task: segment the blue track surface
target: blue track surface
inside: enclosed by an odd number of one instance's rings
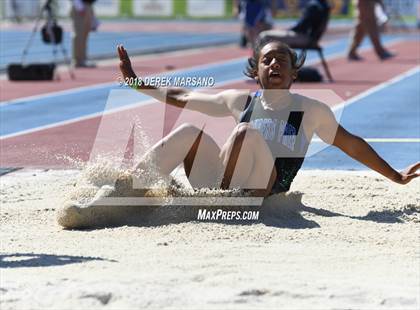
[[[0,127],[0,136],[7,135],[41,126],[49,125],[55,123],[104,111],[110,91],[113,89],[120,89],[118,84],[98,87],[91,89],[77,90],[69,94],[61,94],[44,97],[39,99],[25,100],[17,100],[18,103],[9,104],[0,106],[0,120],[2,125]],[[195,69],[180,70],[170,74],[163,74],[166,76],[195,76],[193,77],[205,76],[214,77],[216,82],[216,86],[227,82],[239,81],[244,79],[243,71],[246,64],[246,58],[239,60],[235,60],[208,66]],[[325,53],[326,57],[342,52],[347,43],[347,39],[341,39],[325,47]],[[320,59],[317,54],[309,53],[307,59],[308,62]],[[128,100],[121,98],[121,102],[119,106],[132,103]],[[147,100],[151,98],[144,95],[140,95],[137,100],[142,99]],[[388,42],[396,39],[388,38]]]
[[[99,32],[90,34],[89,43],[89,55],[93,58],[115,57],[117,44],[123,44],[132,54],[147,53],[177,49],[214,45],[226,43],[234,43],[237,39],[237,35],[230,33],[213,33],[209,34],[195,33],[191,33],[157,32],[153,33],[147,32],[126,32],[122,33],[114,32]],[[9,63],[20,63],[22,52],[26,45],[30,36],[30,32],[26,31],[1,31],[0,36],[0,69],[6,68]],[[53,59],[52,47],[43,43],[38,32],[35,36],[27,57],[27,62],[47,62]],[[71,40],[70,33],[64,33],[63,44],[70,57]],[[58,61],[63,61],[63,56],[59,48],[56,56]]]
[[[420,85],[420,72],[417,73],[361,99],[344,109],[340,122],[344,127],[351,132],[364,138],[420,138],[420,95],[418,89],[418,85]],[[394,167],[401,169],[417,161],[420,161],[420,143],[413,142],[409,143],[377,142],[371,144],[378,154]],[[303,168],[308,169],[341,169],[345,170],[352,169],[358,170],[367,168],[344,154],[338,149],[334,147],[329,147],[319,153],[306,159]]]
[[[365,138],[420,138],[419,119],[420,115],[418,86],[420,82],[420,74],[417,73],[355,102],[344,110],[341,121],[344,127],[350,131]],[[42,98],[17,100],[12,104],[0,105],[0,136],[7,135],[88,115],[104,111],[110,91],[114,89],[122,89],[115,84],[72,91],[66,94],[61,94],[46,96]],[[181,70],[166,76],[210,76],[215,78],[217,84],[236,81],[244,79],[242,73],[245,65],[245,59],[240,59],[219,64],[185,70]],[[386,143],[371,143],[375,150],[394,167],[402,168],[420,159],[420,143]],[[315,155],[306,159],[304,165],[304,169],[366,169],[334,147],[330,147]],[[113,54],[116,43],[124,43],[130,51],[145,46],[150,49],[152,45],[185,43],[187,38],[182,33],[182,40],[171,35],[167,41],[162,40],[163,37],[143,37],[146,43],[142,45],[137,32],[133,38],[128,35],[123,40],[120,34],[112,34],[108,39],[96,46],[95,50],[103,51],[110,48]],[[342,53],[348,43],[346,38],[334,42],[325,47],[325,53],[327,57],[338,53]],[[134,100],[130,95],[125,98],[121,98],[112,108],[116,108],[130,104],[139,99],[146,101],[150,98],[137,93]],[[309,54],[308,61],[318,60],[317,55]],[[397,37],[385,37],[387,42],[394,41]],[[193,37],[189,40],[204,40],[204,38]]]

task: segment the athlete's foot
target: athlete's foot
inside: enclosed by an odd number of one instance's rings
[[[135,183],[133,176],[129,175],[123,175],[125,176],[121,176],[115,181],[114,191],[112,192],[112,196],[117,197],[144,197],[146,196],[149,189],[145,188],[136,188],[136,185],[140,185]]]
[[[69,201],[64,203],[64,206],[58,210],[57,217],[57,221],[59,225],[66,229],[82,228],[88,226],[82,213],[83,210],[81,205],[76,202]]]
[[[348,60],[351,61],[362,61],[365,60],[356,53],[349,53],[347,56]]]
[[[379,56],[380,60],[384,61],[385,60],[392,58],[396,56],[396,54],[394,54],[388,51],[386,51],[382,52]]]

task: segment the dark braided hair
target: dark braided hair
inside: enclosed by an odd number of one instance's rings
[[[253,50],[253,56],[248,59],[248,63],[244,72],[245,75],[253,79],[256,76],[258,68],[258,62],[262,48],[268,44],[274,42],[280,44],[280,50],[284,52],[288,53],[291,59],[292,67],[293,69],[298,70],[302,67],[305,61],[306,57],[306,52],[307,51],[303,50],[298,57],[296,52],[287,45],[278,39],[271,37],[264,37],[258,41]]]

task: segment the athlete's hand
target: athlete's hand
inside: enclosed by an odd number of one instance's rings
[[[124,45],[118,45],[117,48],[118,53],[120,60],[120,62],[119,67],[124,79],[124,81],[128,78],[136,78],[136,75],[132,68],[131,62],[127,52],[123,46]]]
[[[401,171],[397,177],[394,181],[400,184],[406,184],[408,183],[415,178],[419,177],[420,176],[420,172],[418,172],[416,171],[420,169],[420,162],[414,163],[416,164],[411,165],[402,171]]]

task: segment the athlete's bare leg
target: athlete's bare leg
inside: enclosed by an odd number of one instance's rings
[[[221,155],[224,167],[226,167],[222,184],[222,188],[237,187],[252,190],[253,194],[257,196],[268,196],[276,178],[276,172],[274,168],[274,160],[270,150],[264,139],[258,131],[245,122],[237,125],[225,144],[222,148]]]
[[[182,163],[184,163],[185,172],[190,182],[193,187],[208,187],[213,188],[220,185],[220,177],[223,172],[222,163],[219,157],[220,149],[213,139],[195,126],[185,124],[179,127],[153,146],[147,153],[136,167],[139,170],[146,170],[152,162],[161,174],[167,176]]]
[[[221,185],[223,189],[234,188],[252,189],[254,194],[258,196],[268,196],[275,179],[274,161],[269,148],[260,133],[245,123],[240,123],[236,127],[221,150],[211,137],[196,127],[189,125],[182,125],[152,147],[141,162],[137,165],[136,169],[143,170],[149,168],[151,159],[161,174],[168,175],[183,162],[186,174],[192,186],[196,188],[207,187],[213,188]]]

